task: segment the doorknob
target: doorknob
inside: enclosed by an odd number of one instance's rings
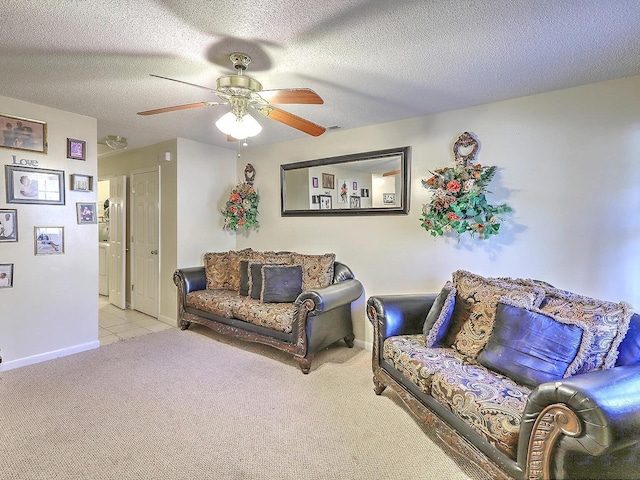
[[[158,254],[158,250],[156,249],[157,250],[152,250],[150,253],[154,255],[157,255]]]

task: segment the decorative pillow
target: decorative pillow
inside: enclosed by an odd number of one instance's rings
[[[449,328],[455,304],[455,300],[456,290],[452,282],[447,281],[434,302],[426,318],[423,328],[423,332],[425,336],[425,346],[429,348],[441,346],[441,342]]]
[[[507,376],[518,383],[535,388],[538,384],[567,377],[575,373],[584,363],[592,341],[592,335],[585,323],[577,320],[565,319],[547,314],[536,308],[523,308],[507,299],[501,299],[497,306],[494,328],[487,344],[478,357],[478,362],[487,368]]]
[[[333,282],[335,254],[331,253],[320,255],[308,255],[296,253],[291,253],[292,259],[291,264],[302,266],[303,284],[303,291],[327,287]]]
[[[501,297],[506,297],[516,302],[523,307],[538,307],[544,298],[544,290],[539,287],[523,285],[511,282],[483,277],[463,270],[459,270],[453,273],[453,283],[457,291],[454,310],[450,328],[443,341],[445,345],[451,345],[464,355],[474,359],[486,344],[492,331],[497,304]]]
[[[540,308],[544,313],[550,313],[565,318],[576,319],[584,321],[593,335],[593,341],[590,354],[582,367],[577,373],[584,373],[594,370],[611,368],[615,365],[618,354],[618,348],[627,333],[632,312],[631,306],[624,302],[615,303],[596,299],[549,287],[544,287],[546,296]]]
[[[261,270],[262,274],[262,287],[260,296],[260,300],[264,303],[290,303],[295,301],[297,297],[302,291],[302,266],[264,265]]]
[[[616,362],[616,366],[629,365],[640,363],[640,315],[634,313],[631,317],[628,330],[624,338],[618,348],[619,352]]]
[[[204,262],[206,281],[206,288],[210,290],[224,289],[227,288],[227,278],[229,270],[229,252],[209,252],[204,254]]]
[[[260,299],[260,296],[262,288],[262,270],[263,264],[250,262],[248,264],[248,272],[249,276],[248,291],[249,296],[253,299]]]
[[[239,263],[240,267],[239,274],[239,294],[242,296],[249,296],[249,260],[241,260]]]
[[[246,248],[239,251],[232,251],[228,252],[228,266],[227,279],[224,288],[237,292],[239,292],[240,284],[240,280],[239,276],[240,272],[240,260],[249,260],[249,255],[253,250],[250,248]]]

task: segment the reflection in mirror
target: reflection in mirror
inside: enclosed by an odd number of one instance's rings
[[[283,216],[409,214],[409,197],[410,147],[397,148],[294,163],[281,166],[281,196]]]

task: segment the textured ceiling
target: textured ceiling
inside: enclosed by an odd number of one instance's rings
[[[321,2],[305,0],[0,0],[0,95],[98,118],[98,138],[111,134],[127,136],[131,149],[178,137],[235,149],[213,124],[229,108],[222,105],[142,117],[135,112],[185,103],[219,100],[206,90],[148,76],[154,74],[212,87],[220,75],[234,73],[227,56],[233,51],[247,52],[253,59],[246,73],[262,83],[265,89],[300,87],[313,88],[325,101],[324,105],[288,105],[281,108],[327,127],[354,128],[627,76],[640,74],[640,2],[636,0],[325,0]],[[249,142],[254,146],[305,137],[302,132],[265,118],[258,118],[265,130]]]

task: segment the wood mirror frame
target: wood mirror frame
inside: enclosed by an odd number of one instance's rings
[[[410,147],[406,146],[388,149],[292,163],[280,166],[281,198],[281,216],[380,215],[405,215],[409,213],[410,186]]]

